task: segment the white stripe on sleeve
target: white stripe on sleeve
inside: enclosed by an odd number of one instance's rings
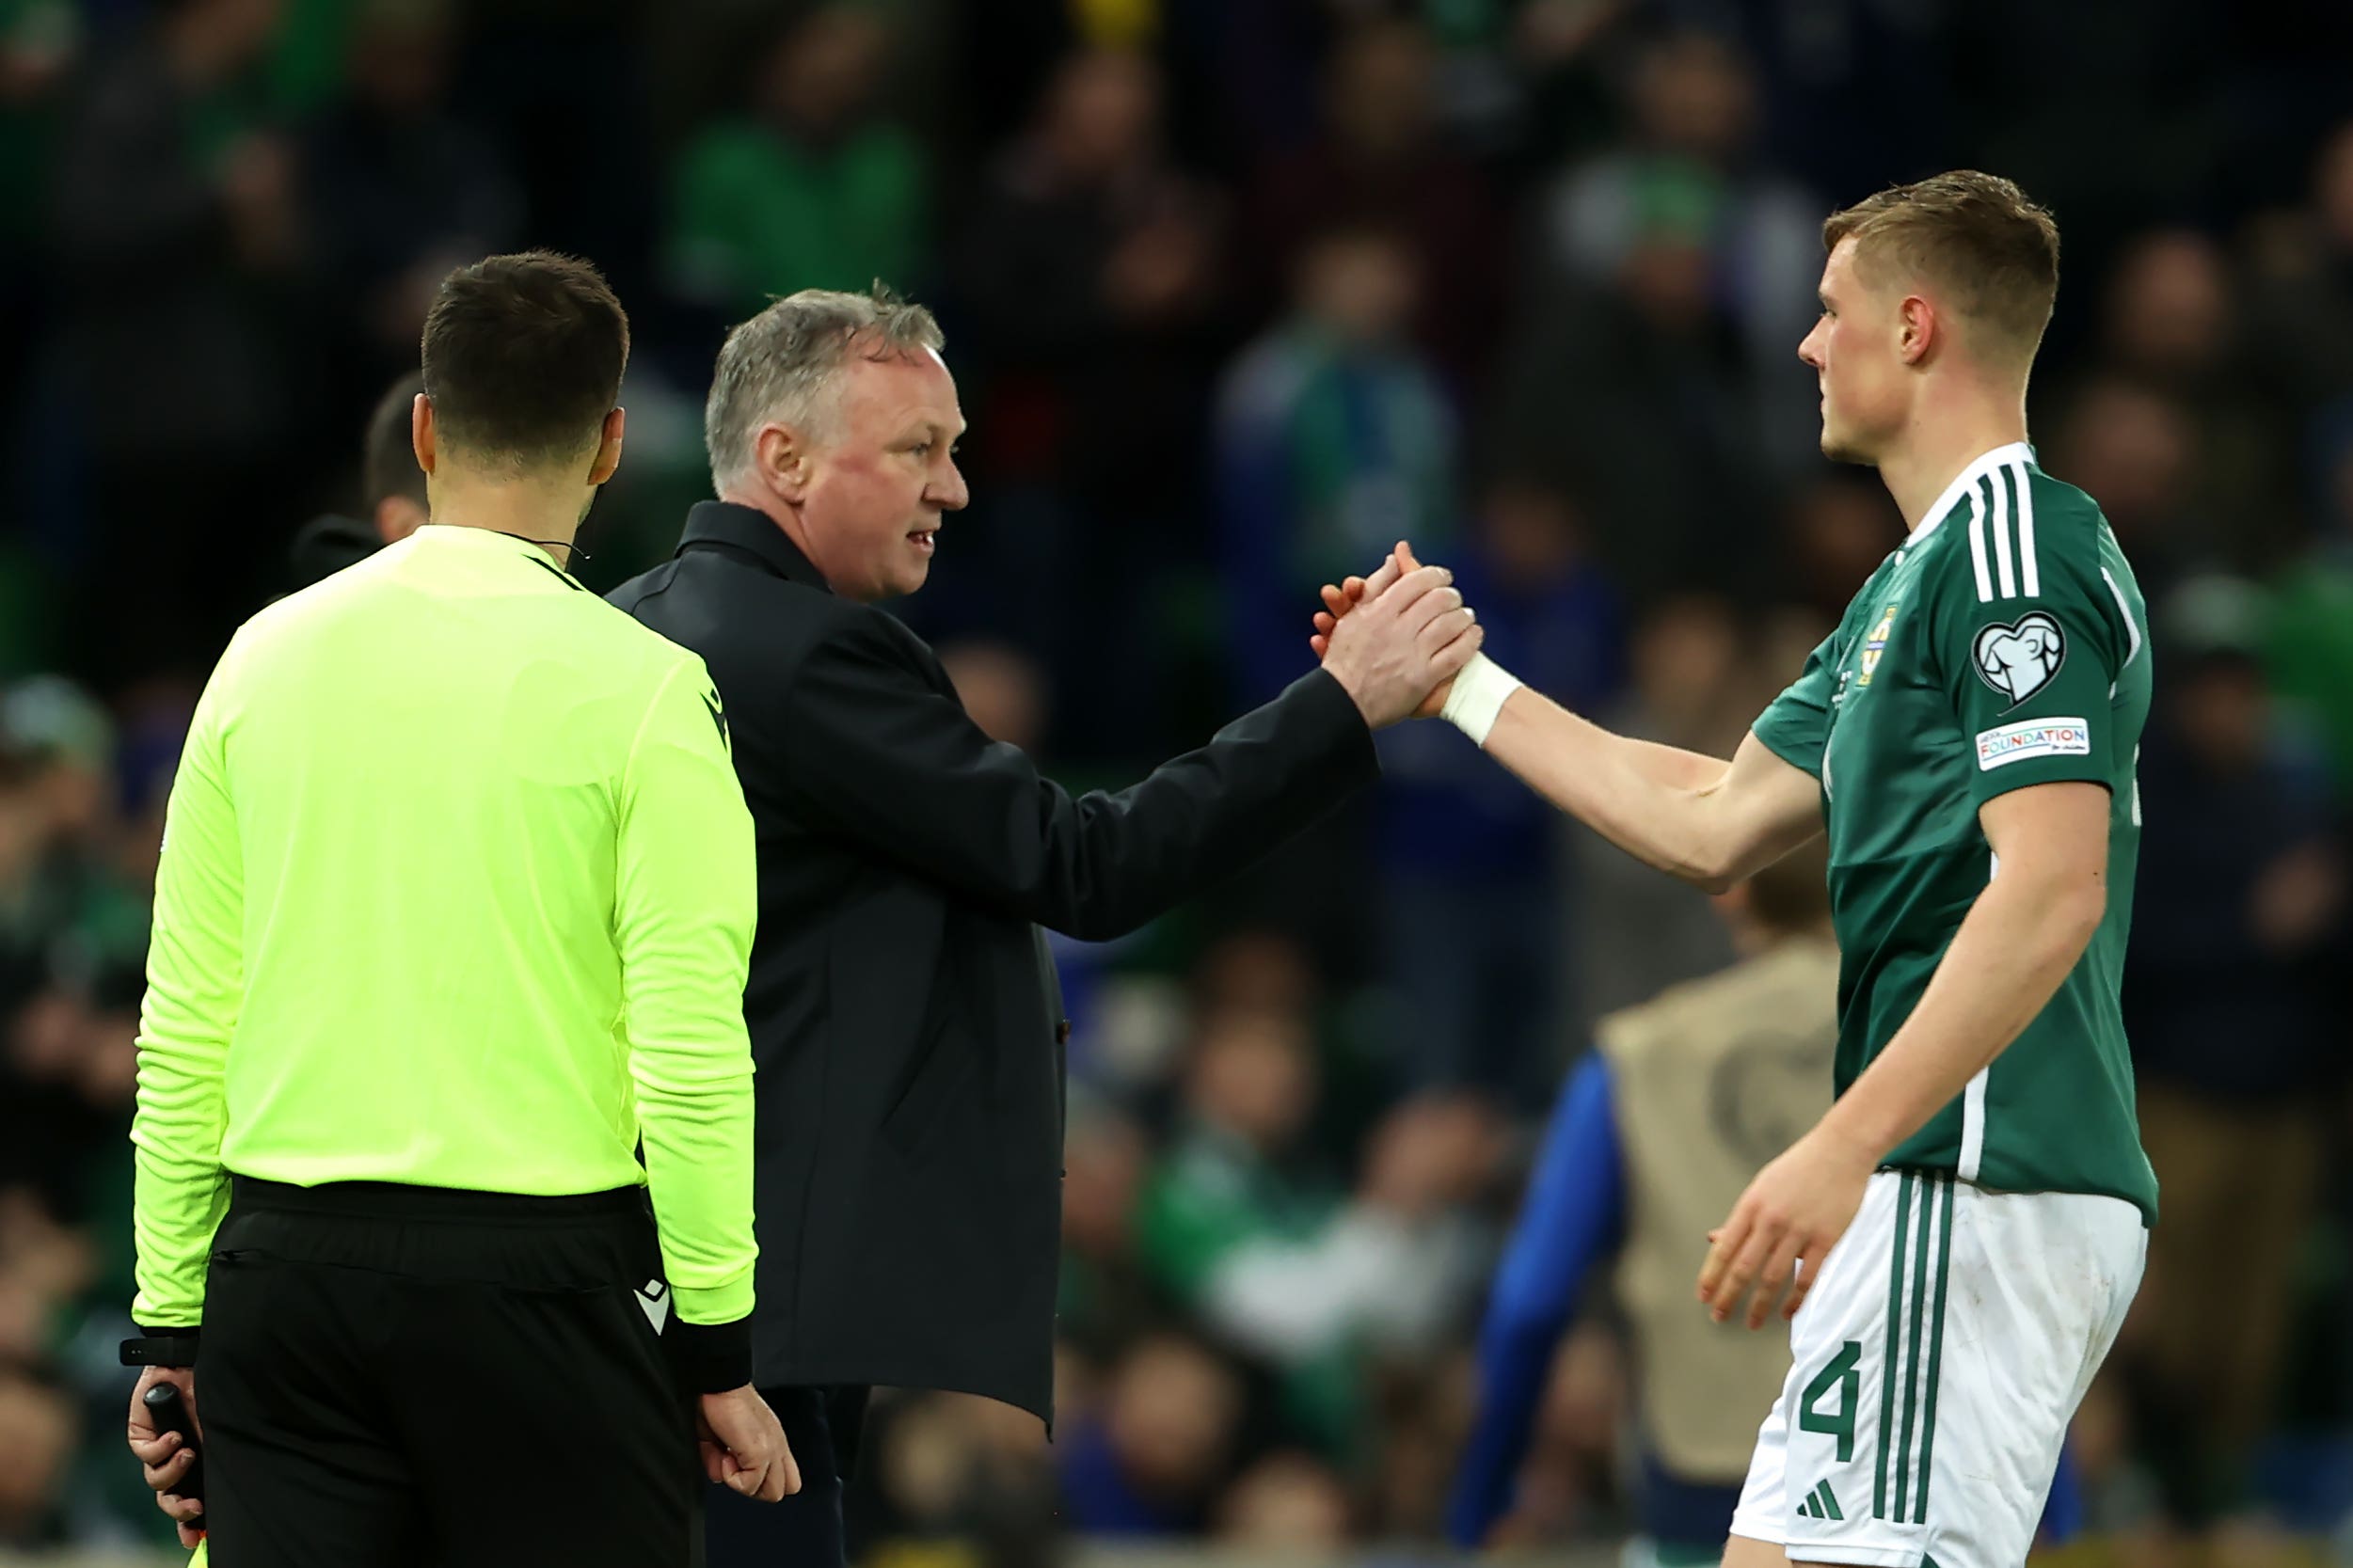
[[[1979,490],[1973,486],[1968,495],[1972,515],[1969,527],[1969,538],[1977,592],[1980,603],[1990,602],[1993,596],[1985,537],[1985,507]]]
[[[2133,618],[2131,611],[2120,586],[2109,570],[2103,565],[2101,573],[2116,603],[2128,631],[2128,651],[2124,665],[2129,665],[2141,650],[2143,635]]]
[[[2008,493],[1996,468],[1986,475],[1993,500],[1993,533],[1995,556],[2000,596],[2005,599],[2015,597],[2017,593],[2011,535]]]
[[[2029,475],[2023,462],[2013,462],[2010,466],[2017,495],[2017,540],[2023,595],[2029,597],[2039,597],[2039,567],[2036,551],[2034,516]]]

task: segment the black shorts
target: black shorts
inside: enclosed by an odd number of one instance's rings
[[[702,1480],[693,1447],[690,1400],[671,1373],[659,1336],[669,1308],[653,1219],[642,1189],[549,1199],[358,1182],[303,1189],[237,1178],[211,1262],[197,1378],[212,1560],[216,1568],[511,1568],[544,1562],[572,1568],[700,1568]]]

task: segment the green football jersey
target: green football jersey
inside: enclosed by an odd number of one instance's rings
[[[1836,1085],[1842,1094],[1911,1014],[1971,905],[1998,867],[1978,818],[1980,806],[2008,790],[2057,781],[2094,782],[2111,792],[2106,915],[2088,948],[2046,1006],[1999,1057],[1887,1161],[1893,1166],[1948,1171],[1994,1190],[2096,1193],[2134,1202],[2154,1224],[2157,1185],[2138,1136],[2133,1073],[2119,1003],[2141,822],[2134,769],[2152,689],[2144,602],[2112,531],[2091,497],[2041,472],[2022,442],[1986,453],[1968,466],[1853,599],[1837,628],[1754,726],[1764,745],[1820,781],[1830,855],[1829,891],[1842,956]]]

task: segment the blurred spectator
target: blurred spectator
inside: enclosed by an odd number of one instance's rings
[[[1882,184],[1951,161],[1953,111],[1972,85],[1949,69],[1953,8],[1933,4],[1889,4],[1884,0],[1812,0],[1800,14],[1759,3],[1704,8],[1708,24],[1738,27],[1737,40],[1755,60],[1764,142],[1789,174],[1808,189],[1840,203],[1857,199]]]
[[[315,518],[296,532],[290,550],[290,588],[307,587],[409,535],[429,519],[425,478],[415,455],[411,431],[414,401],[424,389],[421,373],[403,374],[384,392],[369,419],[361,464],[360,515],[356,518],[330,514]]]
[[[2353,119],[2338,126],[2315,151],[2309,207],[2274,217],[2255,228],[2253,309],[2257,349],[2266,378],[2303,404],[2321,402],[2353,390]]]
[[[1293,311],[1241,355],[1220,389],[1215,467],[1219,490],[1223,582],[1232,632],[1227,643],[1247,701],[1271,696],[1296,676],[1305,647],[1300,608],[1313,605],[1317,585],[1372,570],[1399,539],[1410,539],[1424,559],[1450,562],[1459,504],[1454,418],[1432,366],[1402,337],[1418,285],[1411,259],[1398,240],[1378,230],[1344,230],[1318,238],[1300,256]]]
[[[2277,436],[2280,410],[2252,382],[2240,340],[2234,286],[2220,246],[2204,235],[2189,230],[2159,230],[2141,236],[2126,248],[2104,294],[2102,345],[2107,371],[2165,395],[2182,408],[2199,430],[2195,460],[2184,476],[2185,504],[2217,531],[2225,553],[2242,566],[2273,562],[2299,537],[2298,518]]]
[[[1271,293],[1319,238],[1337,230],[1380,230],[1397,236],[1423,285],[1410,307],[1414,339],[1451,376],[1473,378],[1487,357],[1502,303],[1502,215],[1479,168],[1443,145],[1433,117],[1436,57],[1427,35],[1412,21],[1366,21],[1342,35],[1329,57],[1322,87],[1323,134],[1305,147],[1264,165],[1251,205],[1252,255]]]
[[[973,641],[943,645],[938,654],[970,718],[992,739],[1037,755],[1045,728],[1051,704],[1041,670],[1022,653],[1002,643]]]
[[[0,6],[0,451],[7,451],[29,408],[21,400],[40,341],[46,283],[39,266],[48,175],[57,121],[86,28],[83,8],[72,0],[10,0]],[[0,660],[8,652],[0,642]]]
[[[1765,545],[1756,525],[1765,483],[1752,388],[1735,325],[1710,293],[1708,211],[1657,185],[1644,187],[1616,272],[1606,280],[1554,277],[1531,299],[1528,319],[1515,332],[1483,446],[1487,463],[1533,470],[1566,487],[1580,481],[1592,507],[1596,553],[1639,599],[1676,586],[1732,589],[1753,582]],[[1809,426],[1801,451],[1811,452],[1816,434]]]
[[[862,1474],[869,1479],[850,1489],[846,1498],[852,1560],[866,1568],[1052,1568],[1062,1557],[1057,1489],[1041,1427],[1010,1408],[971,1396],[885,1391],[877,1396]]]
[[[1730,1527],[1760,1420],[1789,1373],[1788,1346],[1692,1312],[1692,1242],[1731,1209],[1757,1170],[1805,1132],[1828,1105],[1836,1037],[1839,956],[1830,924],[1826,849],[1818,839],[1715,901],[1742,959],[1719,974],[1675,988],[1601,1021],[1595,1045],[1562,1087],[1524,1206],[1492,1291],[1480,1343],[1481,1409],[1449,1513],[1449,1534],[1470,1550],[1489,1544],[1517,1506],[1517,1484],[1553,1355],[1601,1268],[1610,1266],[1640,1361],[1638,1491],[1645,1535],[1662,1561],[1695,1563],[1717,1553]]]
[[[1224,1338],[1283,1370],[1286,1411],[1297,1431],[1329,1454],[1350,1449],[1365,1395],[1361,1356],[1369,1342],[1426,1351],[1459,1309],[1478,1262],[1479,1240],[1459,1212],[1493,1171],[1497,1149],[1492,1121],[1468,1101],[1432,1100],[1409,1102],[1391,1115],[1371,1137],[1361,1186],[1353,1200],[1299,1151],[1315,1103],[1316,1073],[1303,1021],[1277,1014],[1229,1013],[1204,1020],[1185,1078],[1184,1124],[1143,1193],[1138,1236],[1147,1267],[1176,1300]]]
[[[1152,1291],[1137,1259],[1134,1233],[1137,1198],[1152,1152],[1139,1129],[1114,1111],[1088,1109],[1071,1118],[1064,1151],[1063,1255],[1057,1285],[1057,1323],[1062,1336],[1100,1357],[1133,1338],[1147,1323],[1153,1306]],[[1057,1400],[1068,1403],[1068,1396],[1057,1387]]]
[[[1654,996],[1673,984],[1714,972],[1733,961],[1733,949],[1705,894],[1659,876],[1589,831],[1562,817],[1558,829],[1571,845],[1574,902],[1569,920],[1576,1037],[1585,1037],[1598,1018]],[[1593,716],[1615,733],[1720,756],[1730,757],[1761,705],[1746,680],[1748,656],[1740,622],[1725,600],[1693,594],[1666,600],[1641,620],[1632,637],[1629,689],[1622,702]]]
[[[334,281],[342,305],[330,319],[351,336],[346,381],[367,398],[390,377],[414,368],[425,309],[443,276],[453,266],[513,247],[522,233],[523,205],[501,149],[462,119],[453,106],[452,52],[455,0],[366,0],[356,8],[348,48],[350,88],[325,112],[304,141],[301,172],[317,267]]]
[[[1389,934],[1387,982],[1400,1005],[1391,1018],[1398,1057],[1411,1085],[1481,1087],[1533,1114],[1549,1098],[1568,1004],[1562,955],[1571,940],[1566,922],[1570,867],[1559,852],[1554,809],[1449,726],[1409,724],[1383,734],[1379,833],[1384,912]],[[1485,652],[1565,705],[1592,714],[1614,701],[1622,677],[1624,616],[1614,587],[1590,559],[1580,511],[1567,495],[1534,482],[1503,481],[1490,486],[1465,550],[1447,561],[1487,634]]]
[[[1100,1422],[1073,1433],[1059,1466],[1066,1514],[1073,1529],[1116,1537],[1198,1532],[1205,1523],[1214,1485],[1224,1478],[1242,1413],[1242,1388],[1233,1372],[1206,1348],[1179,1335],[1160,1334],[1146,1338],[1130,1350],[1112,1377]]]
[[[52,1382],[20,1367],[0,1360],[0,1548],[27,1551],[63,1546],[70,1542],[63,1512],[63,1485],[78,1434],[78,1419],[71,1398]]]
[[[2310,722],[2327,749],[2339,804],[2353,808],[2353,401],[2347,401],[2320,420],[2317,513],[2324,526],[2302,559],[2290,564],[2279,582],[2265,647],[2266,665],[2276,692]]]
[[[263,536],[249,521],[253,496],[267,493],[294,424],[297,386],[287,342],[300,325],[294,282],[305,241],[293,151],[261,119],[253,72],[278,23],[278,0],[168,0],[132,45],[96,63],[59,136],[51,237],[61,271],[60,352],[81,451],[89,467],[89,526],[81,561],[87,592],[108,606],[103,622],[82,626],[81,664],[116,683],[162,664],[201,671],[251,601]],[[169,503],[170,526],[157,527],[157,508]]]
[[[1788,584],[1794,596],[1808,609],[1835,625],[1854,593],[1901,540],[1904,526],[1883,484],[1849,472],[1834,470],[1799,491],[1789,508],[1784,562]],[[1774,666],[1775,673],[1796,670],[1804,656],[1801,650],[1799,661]]]
[[[1281,1451],[1264,1458],[1234,1481],[1217,1510],[1216,1534],[1220,1541],[1238,1549],[1278,1558],[1286,1562],[1312,1562],[1337,1557],[1348,1539],[1350,1517],[1348,1495],[1338,1476],[1322,1462],[1298,1451]]]
[[[2094,496],[2130,560],[2147,599],[2159,600],[2193,571],[2216,563],[2224,543],[2214,519],[2196,512],[2188,480],[2200,459],[2201,433],[2176,401],[2154,388],[2118,377],[2102,376],[2080,387],[2060,420],[2049,471]]]
[[[1368,1491],[1367,1528],[1376,1539],[1422,1541],[1441,1535],[1447,1487],[1467,1430],[1471,1384],[1469,1356],[1457,1353],[1414,1364],[1386,1366],[1378,1391],[1375,1422],[1380,1443]]]
[[[733,321],[756,311],[768,299],[807,288],[863,291],[879,279],[905,292],[926,283],[926,159],[920,147],[902,128],[877,118],[873,100],[894,40],[885,22],[868,6],[832,3],[790,23],[762,53],[748,114],[707,126],[684,150],[676,168],[668,265],[675,290]]]
[[[1552,263],[1594,286],[1623,279],[1662,228],[1687,235],[1695,254],[1675,264],[1697,269],[1693,282],[1732,327],[1757,388],[1755,436],[1771,462],[1788,470],[1803,465],[1812,454],[1815,415],[1814,377],[1794,356],[1814,313],[1815,286],[1822,266],[1821,202],[1765,167],[1756,147],[1757,86],[1749,60],[1725,39],[1696,32],[1669,35],[1645,49],[1632,74],[1630,145],[1568,171],[1546,200],[1545,249]]]
[[[2329,966],[2341,961],[2345,871],[2317,768],[2283,744],[2257,658],[2261,610],[2250,588],[2225,578],[2186,583],[2163,607],[2152,633],[2166,654],[2168,675],[2138,773],[2146,818],[2124,997],[2138,1073],[2140,1127],[2165,1202],[2132,1335],[2161,1477],[2175,1517],[2203,1528],[2252,1507],[2254,1447],[2275,1405],[2299,1259],[2318,1195],[2327,1129],[2322,1090],[2345,1083],[2344,1017],[2332,1009]]]
[[[1178,562],[1200,553],[1194,514],[1209,383],[1226,330],[1222,205],[1214,191],[1177,169],[1164,149],[1162,84],[1151,62],[1129,52],[1089,49],[1064,60],[1045,92],[1030,131],[992,163],[955,259],[955,286],[978,365],[973,382],[991,411],[975,440],[973,537],[994,576],[996,604],[1075,605],[1097,585],[1114,586],[1127,600],[1113,616],[1046,615],[1025,618],[1013,634],[1046,663],[1068,713],[1088,715],[1089,754],[1145,754],[1163,743],[1150,698],[1168,679],[1161,606],[1150,596]]]

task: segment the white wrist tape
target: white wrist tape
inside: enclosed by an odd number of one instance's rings
[[[1478,653],[1455,678],[1439,715],[1466,734],[1475,744],[1484,747],[1500,712],[1510,694],[1524,684],[1484,655]]]

